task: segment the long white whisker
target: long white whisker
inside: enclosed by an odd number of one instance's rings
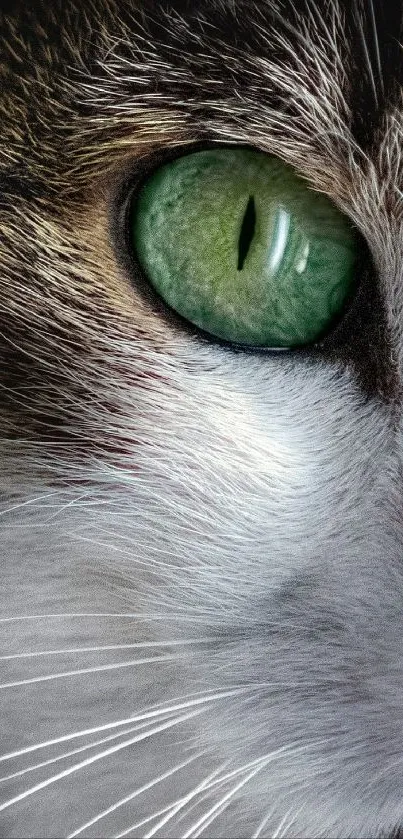
[[[171,811],[158,822],[144,837],[144,839],[150,839],[155,836],[156,832],[165,826],[182,808],[200,792],[204,790],[210,783],[228,763],[227,762],[215,770],[186,795],[176,802]]]
[[[81,647],[57,649],[52,649],[40,651],[14,654],[0,656],[0,661],[23,659],[70,654],[95,652],[112,651],[128,649],[142,649],[168,647],[197,645],[203,643],[216,643],[215,639],[206,637],[195,640],[180,640],[160,642],[156,641],[140,642],[129,644],[109,645],[90,647]]]
[[[289,814],[292,812],[292,808],[289,809],[286,815],[282,820],[279,825],[274,835],[273,839],[281,839],[285,836],[288,829],[295,821],[302,809],[304,805],[302,805],[296,812],[291,819],[288,819]]]
[[[281,839],[282,833],[282,829],[287,826],[287,820],[291,812],[292,808],[290,808],[281,820],[273,835],[273,839]]]
[[[258,774],[268,761],[267,761],[260,764],[250,772],[248,773],[246,777],[240,781],[215,804],[211,809],[187,830],[182,839],[193,839],[198,835],[198,831],[206,826],[206,822],[211,823],[210,817],[217,813],[223,805],[230,802],[230,801],[242,787],[257,774]]]
[[[172,655],[157,656],[133,660],[116,664],[103,665],[98,667],[79,669],[41,676],[28,679],[14,681],[0,684],[0,690],[50,681],[95,673],[110,671],[132,667],[141,666],[156,663],[177,660],[183,656],[171,654]]]
[[[58,507],[55,512],[51,513],[50,515],[45,517],[44,524],[47,524],[59,516],[63,512],[68,508],[77,505],[81,500],[90,496],[90,492],[86,492],[81,494],[73,498],[68,502]]]
[[[247,764],[247,765],[237,769],[217,778],[207,785],[205,792],[201,795],[182,813],[176,821],[176,827],[183,819],[187,818],[194,808],[199,807],[205,800],[211,798],[211,795],[218,789],[226,784],[233,777],[244,773],[246,768],[249,768],[251,764]],[[253,761],[251,765],[256,765],[257,761]]]
[[[221,808],[223,804],[230,801],[236,794],[242,788],[265,767],[286,751],[289,751],[291,747],[288,745],[278,749],[267,756],[260,759],[257,766],[250,771],[245,778],[240,781],[214,805],[211,809],[186,831],[182,839],[195,839],[197,832],[214,813]]]
[[[375,102],[378,107],[378,97],[376,84],[371,60],[369,53],[364,31],[363,26],[363,22],[359,17],[358,22],[358,28],[361,42],[365,57],[366,64],[373,92]]]
[[[208,799],[211,799],[211,795],[218,789],[226,783],[226,781],[218,779],[212,782],[207,786],[205,791],[191,802],[189,806],[178,815],[180,816],[176,819],[175,826],[178,830],[178,826],[183,820],[188,818],[190,814],[196,807],[200,807],[201,804]]]
[[[29,506],[43,500],[60,494],[62,490],[58,490],[41,495],[16,504],[13,506],[0,511],[0,516],[3,516],[7,514],[15,511],[24,507]]]
[[[178,818],[175,823],[176,828],[182,820],[188,817],[191,812],[196,806],[199,807],[202,802],[211,797],[212,793],[224,785],[235,777],[245,773],[246,770],[255,765],[261,762],[261,758],[259,758],[216,778],[207,784],[203,795],[198,796],[197,801],[194,800]]]
[[[236,690],[219,692],[211,695],[205,694],[202,695],[196,694],[196,698],[190,700],[186,702],[175,703],[171,705],[152,706],[152,708],[134,716],[91,728],[85,729],[32,745],[15,751],[0,755],[0,762],[22,756],[29,753],[78,738],[109,730],[129,724],[146,720],[151,720],[164,715],[207,704],[215,701],[244,693],[245,689],[241,688]],[[195,696],[195,694],[188,694],[181,698],[185,699],[188,696]]]
[[[372,27],[374,44],[375,48],[377,64],[378,68],[379,79],[381,87],[382,93],[384,93],[384,86],[382,65],[379,46],[379,42],[378,33],[373,2],[373,0],[369,0],[369,6],[371,17],[371,23]]]
[[[0,812],[23,800],[39,791],[64,778],[96,762],[120,751],[134,744],[153,736],[158,733],[178,725],[203,713],[203,709],[199,709],[163,723],[151,730],[140,734],[108,749],[96,755],[86,759],[63,771],[39,783],[0,805]]]
[[[205,789],[211,790],[226,783],[227,781],[231,780],[237,776],[244,773],[251,768],[256,766],[266,759],[261,757],[249,762],[218,777],[211,781]],[[229,761],[228,761],[220,767],[221,770],[224,766],[228,765]]]
[[[201,836],[210,825],[229,807],[231,802],[227,801],[206,821],[197,833],[194,834],[194,839]]]
[[[147,824],[154,819],[164,814],[172,808],[172,804],[169,804],[141,821],[131,825],[119,834],[114,835],[113,839],[122,839],[126,836],[131,832],[138,829],[143,826]]]
[[[0,777],[0,782],[8,781],[61,761],[77,754],[82,753],[103,744],[116,740],[134,732],[146,729],[153,725],[153,721],[150,720],[128,728],[108,736],[94,741],[90,743],[65,752],[57,756],[27,767],[5,776]]]
[[[129,546],[125,548],[118,547],[117,543],[105,543],[97,539],[86,536],[79,533],[75,533],[75,538],[80,540],[81,542],[95,546],[98,548],[105,548],[111,550],[116,553],[129,557],[132,562],[141,567],[156,569],[161,572],[165,569],[169,569],[173,570],[176,566],[167,563],[161,564],[161,562],[153,559],[145,560],[133,556],[132,550]]]
[[[12,622],[51,619],[80,618],[86,619],[91,618],[127,618],[145,622],[150,621],[164,621],[165,623],[170,620],[175,621],[190,622],[194,623],[196,618],[194,614],[188,616],[181,613],[107,613],[92,612],[83,613],[74,612],[72,613],[55,613],[31,615],[8,616],[0,618],[0,623],[10,623]]]
[[[110,613],[90,612],[82,613],[74,612],[72,613],[53,613],[47,614],[25,615],[12,616],[0,618],[0,623],[48,619],[81,618],[87,619],[91,617],[116,618],[134,618],[138,619],[144,616],[136,613]]]
[[[154,826],[153,830],[157,830],[161,827],[166,825],[169,820],[170,820],[191,801],[194,800],[199,793],[207,790],[209,792],[197,800],[199,805],[205,798],[210,796],[213,789],[221,786],[234,777],[245,772],[246,769],[261,763],[262,758],[254,760],[247,764],[218,777],[217,777],[223,768],[229,764],[229,761],[223,764],[206,778],[195,788],[172,804],[169,810],[168,817],[163,820]],[[179,824],[183,817],[188,815],[195,805],[193,805],[189,808],[187,808],[185,813],[178,819],[176,824]]]
[[[208,783],[205,788],[208,791],[202,796],[191,807],[186,809],[186,812],[181,815],[176,824],[178,824],[184,817],[188,816],[192,809],[200,804],[204,800],[209,797],[214,789],[223,785],[224,783],[235,775],[239,774],[245,770],[245,767],[241,767],[225,775],[218,778],[211,783]],[[160,816],[170,812],[178,804],[183,802],[184,804],[189,803],[182,798],[171,803],[160,810],[149,816],[141,821],[134,824],[127,828],[121,833],[115,835],[113,839],[122,839],[129,833],[147,824],[154,819]],[[256,760],[251,763],[256,765]],[[251,764],[246,765],[248,768]]]
[[[170,777],[206,753],[200,752],[195,755],[162,774],[158,777],[140,787],[122,799],[112,805],[84,824],[68,836],[68,839],[74,839],[82,833],[83,831],[92,826],[108,815],[116,810],[167,778]]]
[[[259,824],[256,830],[252,835],[252,839],[259,839],[263,831],[267,825],[274,811],[274,807],[271,807]]]

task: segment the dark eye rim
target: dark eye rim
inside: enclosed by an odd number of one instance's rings
[[[191,323],[166,303],[148,279],[137,258],[131,235],[131,222],[136,206],[136,196],[148,179],[159,167],[186,155],[209,149],[241,148],[256,151],[263,151],[247,144],[211,141],[207,139],[176,145],[167,149],[158,148],[136,161],[121,179],[112,201],[111,232],[116,248],[117,258],[133,286],[154,313],[173,327],[204,343],[216,345],[228,351],[258,355],[297,355],[311,358],[315,356],[337,355],[339,346],[344,345],[354,332],[354,325],[358,323],[360,329],[365,328],[368,286],[377,285],[378,279],[368,244],[356,227],[357,244],[356,281],[341,310],[316,340],[310,344],[290,347],[262,347],[227,341]]]

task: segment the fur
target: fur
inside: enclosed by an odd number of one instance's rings
[[[403,14],[387,21],[372,3],[279,3],[266,0],[199,0],[193,2],[70,0],[62,4],[17,4],[1,14],[0,259],[1,671],[0,819],[2,836],[318,837],[390,835],[403,820],[403,634],[401,381],[403,370],[402,124],[401,65],[395,39]],[[315,351],[279,354],[245,352],[210,341],[166,315],[158,302],[143,294],[121,237],[121,201],[159,156],[206,142],[249,145],[281,157],[352,219],[366,243],[369,268],[362,268],[360,300],[346,328]]]

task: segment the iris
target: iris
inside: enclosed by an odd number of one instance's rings
[[[131,219],[132,240],[137,259],[150,283],[167,304],[182,316],[211,335],[238,344],[274,348],[290,348],[313,343],[328,331],[342,311],[355,285],[357,250],[357,234],[349,220],[323,195],[315,191],[287,165],[275,157],[251,149],[218,147],[185,155],[162,166],[149,177],[133,200]]]

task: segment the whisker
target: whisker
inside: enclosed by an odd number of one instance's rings
[[[12,773],[6,776],[0,777],[0,783],[11,780],[44,767],[50,765],[77,754],[82,753],[96,747],[120,738],[136,731],[144,730],[153,725],[153,720],[136,725],[114,734],[68,751],[61,754],[56,757],[45,760]]]
[[[179,817],[176,822],[176,827],[183,819],[187,818],[195,807],[199,807],[206,799],[211,798],[211,795],[218,789],[223,786],[230,780],[238,775],[242,774],[252,765],[254,765],[262,759],[258,759],[241,767],[231,771],[222,776],[218,777],[206,786],[206,790],[203,795],[199,796],[197,801],[194,801]]]
[[[216,639],[206,637],[195,640],[180,640],[160,642],[156,641],[140,642],[129,644],[109,645],[90,647],[83,647],[55,649],[33,652],[20,653],[0,656],[0,661],[22,659],[69,654],[96,652],[111,651],[130,649],[139,649],[197,645],[203,643],[216,643]]]
[[[53,491],[27,500],[14,505],[1,511],[0,512],[0,516],[3,516],[9,513],[15,512],[17,510],[31,505],[43,500],[60,494],[61,490]]]
[[[227,762],[215,770],[186,795],[179,799],[174,805],[170,812],[159,821],[144,837],[144,839],[150,839],[155,836],[156,832],[165,826],[182,808],[200,792],[204,790],[209,784],[229,762],[228,760]]]
[[[57,508],[55,512],[48,516],[44,520],[44,524],[47,524],[56,518],[60,516],[60,514],[70,507],[78,505],[82,500],[86,498],[91,496],[91,493],[87,491],[73,498],[69,501]]]
[[[221,786],[234,777],[245,772],[245,770],[261,762],[262,758],[250,762],[219,777],[216,776],[228,765],[230,761],[228,761],[223,764],[206,778],[195,788],[190,793],[174,802],[170,809],[174,812],[169,812],[168,817],[163,820],[154,826],[153,830],[157,830],[165,825],[171,819],[201,792],[206,790],[209,791],[194,804],[183,813],[176,823],[177,826],[181,820],[190,813],[196,804],[200,804],[206,797],[210,797],[212,791],[217,787]]]
[[[214,805],[211,809],[186,831],[183,835],[182,839],[195,839],[197,832],[213,814],[217,812],[224,803],[231,801],[238,791],[242,788],[265,767],[275,760],[286,751],[290,751],[292,747],[288,745],[278,749],[266,756],[256,761],[257,765],[240,781]]]
[[[291,807],[278,827],[274,836],[273,839],[281,839],[285,836],[288,829],[295,821],[298,816],[302,810],[304,805],[302,805],[296,812],[290,820],[286,821],[288,816],[291,813],[292,809]]]
[[[283,835],[282,831],[284,827],[287,828],[287,820],[291,812],[292,808],[290,808],[286,813],[284,817],[281,820],[273,835],[273,839],[281,839],[282,834]]]
[[[211,798],[212,793],[224,785],[234,777],[245,772],[252,765],[257,765],[255,764],[261,760],[260,757],[257,761],[255,760],[241,767],[231,771],[217,778],[209,783],[205,788],[204,794],[199,796],[195,802],[192,798],[193,803],[191,803],[175,822],[176,828],[185,817],[186,819],[195,807],[199,807],[206,799]]]
[[[194,839],[201,836],[205,831],[212,823],[214,821],[229,807],[231,802],[228,801],[220,807],[217,812],[210,817],[203,825],[201,829],[196,833],[194,835]]]
[[[371,18],[371,23],[376,56],[379,80],[381,88],[382,93],[384,93],[384,85],[382,64],[381,60],[379,44],[378,30],[375,15],[373,0],[369,0],[369,6]]]
[[[75,612],[71,613],[57,613],[13,616],[0,618],[1,623],[47,619],[82,618],[86,619],[92,617],[117,618],[115,617],[124,618],[135,618],[137,619],[142,617],[142,615],[135,613],[110,613],[88,612],[84,613]]]
[[[0,684],[0,690],[50,681],[95,673],[110,671],[149,664],[158,663],[169,661],[178,660],[182,656],[173,655],[156,656],[140,659],[133,660],[116,664],[103,665],[103,666],[66,671],[32,678],[3,683]]]
[[[152,708],[132,717],[127,718],[91,728],[85,729],[32,745],[15,751],[0,755],[0,762],[22,756],[29,753],[81,737],[108,730],[135,722],[139,722],[190,708],[195,707],[226,698],[244,693],[245,689],[243,688],[234,690],[202,695],[191,693],[179,698],[185,699],[189,696],[196,696],[197,697],[186,702],[175,703],[171,705],[150,706]]]
[[[131,832],[149,823],[149,822],[170,810],[173,804],[169,804],[160,810],[157,811],[153,814],[142,820],[141,821],[131,825],[123,831],[118,834],[114,835],[113,839],[122,839],[126,836]]]
[[[173,621],[178,622],[178,621],[195,623],[195,614],[189,616],[182,613],[127,613],[107,613],[91,612],[85,613],[73,612],[71,613],[56,613],[29,615],[7,616],[0,618],[0,623],[8,623],[22,621],[57,619],[66,619],[81,618],[85,619],[92,618],[127,618],[145,622],[150,621]]]
[[[378,106],[378,99],[377,88],[374,73],[366,39],[363,22],[360,16],[358,16],[358,28],[362,47],[365,57],[365,61],[368,72],[368,74],[371,85],[376,106]]]
[[[209,818],[212,816],[218,817],[219,812],[224,804],[229,804],[238,791],[242,788],[257,774],[258,774],[269,761],[267,760],[247,774],[246,778],[245,778],[240,781],[227,793],[203,816],[195,823],[191,826],[189,830],[184,833],[182,839],[195,839],[195,837],[199,835],[198,831],[202,828],[206,827],[206,821],[209,825],[214,819]]]
[[[88,544],[92,545],[98,548],[105,548],[123,556],[126,556],[130,558],[131,562],[137,566],[143,567],[147,569],[153,568],[160,572],[164,570],[173,570],[177,567],[172,563],[161,563],[160,561],[152,559],[147,560],[134,557],[132,551],[131,547],[122,548],[117,546],[116,542],[109,543],[100,541],[99,539],[91,538],[80,533],[75,533],[74,536],[82,542]],[[162,548],[160,552],[165,553],[165,552]],[[115,538],[116,541],[116,533],[114,534]]]
[[[23,800],[41,790],[46,788],[52,784],[76,772],[93,764],[98,761],[118,752],[123,749],[149,738],[163,731],[178,725],[203,713],[203,709],[199,709],[180,716],[159,725],[150,731],[144,732],[132,738],[114,746],[80,762],[57,774],[35,785],[0,805],[0,812]]]
[[[108,815],[140,795],[176,773],[206,753],[200,752],[195,755],[162,774],[158,777],[140,787],[122,799],[112,805],[84,824],[68,836],[67,839],[74,839],[82,833],[83,831],[92,826]]]
[[[267,825],[274,811],[274,807],[271,807],[259,824],[256,830],[252,835],[252,839],[259,839],[263,831]]]
[[[226,783],[227,781],[218,779],[211,783],[206,787],[206,791],[201,795],[200,795],[194,800],[190,804],[183,812],[181,812],[175,823],[175,828],[178,828],[179,825],[183,820],[188,818],[190,814],[196,807],[200,807],[201,804],[208,799],[210,799],[212,795],[218,787],[218,789]]]

